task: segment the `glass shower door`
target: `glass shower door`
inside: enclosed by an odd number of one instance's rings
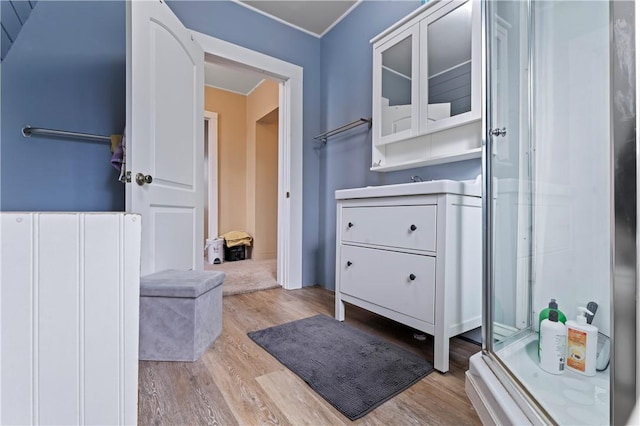
[[[555,375],[540,369],[538,353],[538,315],[553,297],[568,319],[575,319],[578,307],[594,301],[599,307],[593,321],[605,340],[610,334],[610,295],[611,289],[610,180],[609,6],[607,1],[487,1],[485,5],[488,55],[485,172],[485,205],[487,214],[486,275],[488,296],[485,300],[485,353],[495,361],[494,366],[532,404],[535,411],[542,419],[562,424],[609,424],[609,368],[589,377],[570,371]]]
[[[489,206],[492,232],[491,247],[492,274],[491,339],[485,339],[490,350],[498,350],[530,332],[530,306],[531,196],[529,124],[529,73],[528,6],[526,2],[514,1],[486,2],[492,20],[488,30],[491,35],[489,60],[490,65],[488,94],[489,98],[488,123],[489,130],[487,176],[490,176],[491,202]]]

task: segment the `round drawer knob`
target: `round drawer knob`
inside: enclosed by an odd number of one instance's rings
[[[416,275],[412,274],[410,274],[409,277],[410,280],[413,281],[416,279]]]
[[[347,268],[348,267],[352,266],[352,262],[351,261],[347,261],[346,266],[347,264]]]
[[[417,230],[417,226],[413,224],[410,226],[410,230],[412,231],[416,231]]]
[[[351,222],[348,223],[348,228],[351,228],[355,225]]]

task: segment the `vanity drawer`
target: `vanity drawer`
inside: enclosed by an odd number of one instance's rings
[[[342,210],[341,232],[341,241],[348,242],[372,244],[393,247],[430,251],[436,252],[436,205],[414,205],[404,206],[344,207]]]
[[[429,256],[412,254],[353,246],[343,245],[341,249],[340,262],[340,292],[415,318],[433,324],[434,320],[435,273],[435,258]]]

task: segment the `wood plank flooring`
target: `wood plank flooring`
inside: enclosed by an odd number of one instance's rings
[[[298,377],[247,337],[247,332],[311,316],[320,313],[333,316],[334,292],[317,287],[309,287],[289,292],[280,288],[223,298],[223,333],[201,358],[195,363],[140,361],[139,366],[139,423],[158,425],[428,425],[477,425],[481,424],[464,391],[464,373],[468,368],[468,358],[481,349],[474,344],[455,338],[451,339],[450,370],[446,375],[435,371],[405,391],[386,402],[359,420],[352,422],[335,409]],[[425,341],[414,340],[413,329],[347,304],[346,322],[365,331],[382,337],[432,361],[433,339],[429,335]]]

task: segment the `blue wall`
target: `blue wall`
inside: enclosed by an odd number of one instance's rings
[[[122,1],[60,2],[38,2],[2,64],[2,120],[0,152],[0,208],[6,210],[115,211],[124,209],[124,187],[116,181],[118,172],[109,165],[110,151],[106,144],[39,138],[23,139],[19,130],[26,124],[101,134],[121,133],[125,123],[125,5]],[[187,27],[300,66],[304,68],[303,164],[303,283],[334,287],[335,249],[335,210],[334,191],[338,189],[405,182],[415,173],[426,179],[472,179],[480,172],[480,161],[476,160],[390,173],[370,172],[371,136],[365,125],[330,139],[326,146],[320,148],[312,139],[315,135],[358,118],[371,116],[372,58],[371,38],[420,5],[420,0],[405,1],[364,1],[322,39],[313,37],[227,1],[172,1],[168,4]]]
[[[326,35],[321,39],[322,89],[322,129],[331,129],[361,117],[370,117],[372,109],[372,46],[369,41],[375,36],[422,4],[418,1],[364,1]],[[412,175],[420,175],[424,180],[439,179],[473,179],[481,172],[481,160],[474,160],[387,173],[371,172],[371,133],[364,125],[330,139],[324,147],[318,148],[320,159],[320,226],[321,234],[319,244],[320,253],[318,282],[328,288],[335,288],[335,191],[339,189],[409,182]]]
[[[108,135],[112,133],[122,133],[125,123],[125,8],[122,2],[38,2],[2,64],[2,117],[0,152],[0,206],[1,210],[78,211],[111,211],[124,209],[124,185],[117,182],[118,172],[110,166],[110,148],[108,144],[36,137],[24,138],[20,131],[24,125]]]
[[[323,284],[317,280],[319,265],[317,261],[318,256],[319,216],[318,208],[319,168],[318,152],[313,149],[313,137],[320,132],[320,40],[231,2],[223,1],[170,1],[169,5],[186,27],[303,67],[303,236],[303,250],[302,257],[303,285]]]
[[[0,57],[2,61],[7,55],[11,47],[13,42],[17,37],[22,27],[26,22],[33,8],[37,2],[36,0],[26,1],[28,0],[5,0],[0,2],[0,35],[1,39],[0,44]]]

